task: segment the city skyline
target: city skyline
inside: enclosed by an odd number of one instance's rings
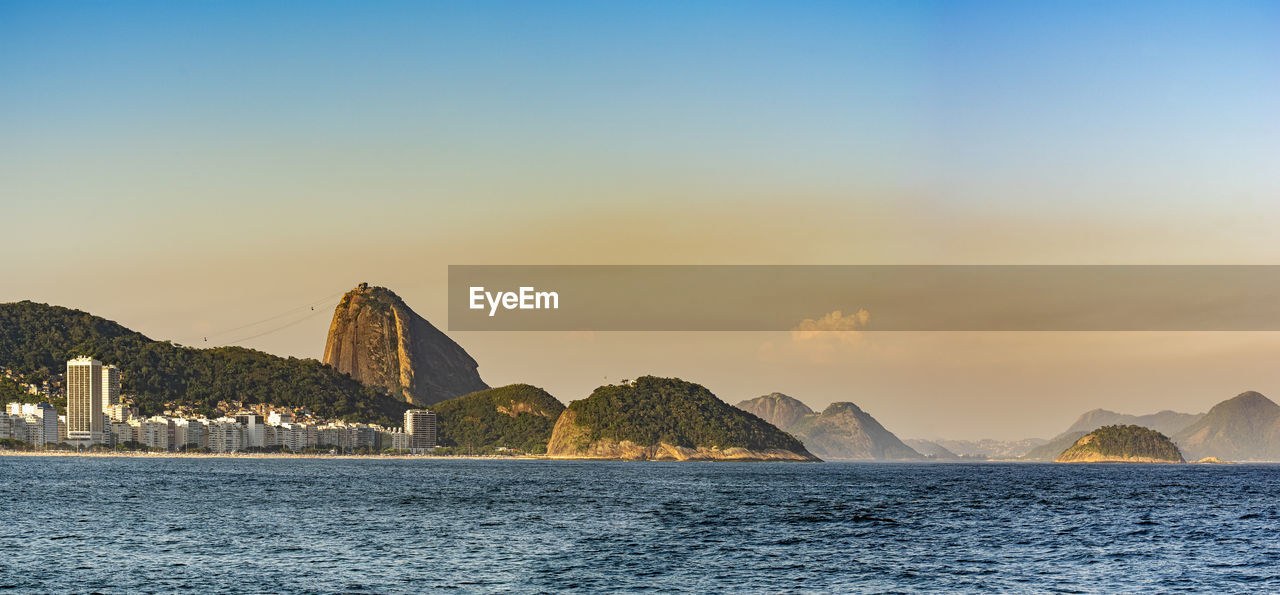
[[[344,453],[361,452],[368,454],[422,454],[437,447],[435,413],[424,409],[405,411],[403,427],[397,428],[318,417],[302,408],[298,419],[294,408],[271,403],[225,404],[230,414],[211,418],[194,412],[185,404],[159,414],[141,415],[131,403],[133,397],[120,393],[120,368],[86,356],[79,356],[66,361],[66,374],[44,379],[41,384],[26,383],[23,376],[3,367],[4,376],[44,402],[9,401],[0,419],[0,440],[15,440],[20,448],[108,452],[133,451],[142,446],[147,452],[174,452],[214,454],[249,452],[305,453],[328,448]],[[51,401],[57,397],[65,401],[65,415],[60,415]]]

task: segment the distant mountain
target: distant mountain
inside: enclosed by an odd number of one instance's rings
[[[801,401],[784,394],[776,392],[753,399],[742,401],[735,406],[740,409],[749,412],[781,429],[785,429],[791,426],[805,416],[814,415],[814,411]]]
[[[924,456],[912,449],[883,427],[879,422],[852,403],[834,403],[821,413],[816,413],[801,401],[777,392],[737,403],[736,407],[753,414],[788,432],[802,441],[809,450],[821,458],[831,460],[924,460]]]
[[[1090,432],[1086,431],[1075,431],[1061,434],[1046,443],[1040,445],[1021,455],[1018,459],[1029,461],[1052,461]]]
[[[600,386],[588,398],[570,403],[556,423],[548,446],[548,455],[554,458],[578,458],[652,460],[775,460],[808,461],[817,460],[798,440],[756,416],[728,405],[702,386],[678,379],[644,376],[628,384]]]
[[[532,453],[544,453],[555,423],[565,408],[563,404],[541,388],[525,384],[514,384],[481,391],[438,403],[430,409],[437,414],[438,442],[441,446],[466,448],[475,452],[505,447]]]
[[[963,460],[963,458],[947,449],[936,442],[922,439],[908,439],[902,441],[908,446],[915,451],[927,458],[939,461],[956,461]]]
[[[189,406],[209,416],[219,401],[236,401],[308,408],[322,417],[400,426],[405,405],[378,388],[366,387],[349,376],[315,360],[280,357],[242,347],[190,348],[152,339],[112,321],[77,310],[26,301],[0,304],[0,366],[8,367],[34,381],[64,372],[67,360],[83,354],[120,367],[123,394],[132,395],[142,415],[161,414],[169,402]]]
[[[1185,461],[1176,445],[1160,432],[1144,427],[1132,425],[1113,425],[1100,428],[1082,437],[1053,460],[1059,463],[1084,463],[1107,462],[1147,463],[1181,463]]]
[[[820,414],[806,416],[787,428],[813,452],[826,460],[920,460],[925,458],[905,444],[870,415],[852,403],[838,402],[831,405]]]
[[[1231,461],[1280,461],[1280,406],[1261,394],[1253,391],[1248,391],[1216,405],[1198,421],[1176,433],[1173,437],[1187,457],[1193,460],[1211,457]]]
[[[1172,436],[1177,432],[1202,418],[1205,414],[1189,414],[1166,410],[1151,414],[1143,415],[1124,414],[1102,409],[1094,409],[1084,413],[1064,432],[1052,438],[1048,442],[1029,451],[1018,458],[1023,460],[1034,461],[1053,461],[1065,450],[1069,448],[1084,436],[1102,427],[1132,425],[1151,429],[1167,436]]]
[[[1046,440],[1034,438],[1020,440],[1004,441],[991,439],[973,440],[935,440],[939,445],[962,457],[981,458],[1000,460],[1006,460],[1018,458],[1034,448],[1046,444]]]
[[[361,284],[345,295],[336,308],[327,337],[323,361],[369,386],[382,387],[401,399],[416,406],[424,406],[489,388],[478,375],[476,362],[463,348],[407,306],[403,300],[389,289]]]
[[[1166,410],[1151,414],[1138,416],[1118,413],[1102,409],[1094,409],[1081,415],[1063,434],[1082,432],[1088,433],[1105,426],[1116,425],[1135,425],[1152,429],[1167,435],[1172,435],[1198,421],[1205,415],[1182,413]]]

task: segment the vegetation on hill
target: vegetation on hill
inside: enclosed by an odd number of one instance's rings
[[[808,451],[798,440],[755,416],[723,402],[703,386],[678,379],[644,376],[631,383],[598,387],[588,398],[571,403],[568,409],[574,412],[574,423],[588,430],[585,437],[588,442],[605,439],[648,445],[663,443],[687,448],[714,447],[723,449],[737,447],[753,450],[780,449],[808,455]]]
[[[9,378],[0,377],[0,411],[6,410],[9,402],[26,403],[37,403],[48,402],[54,405],[60,415],[65,414],[65,397],[57,397],[49,398],[39,394],[32,394],[21,384]]]
[[[1033,449],[1018,458],[1031,461],[1052,461],[1082,437],[1095,430],[1104,426],[1133,425],[1149,428],[1173,437],[1179,430],[1203,418],[1204,414],[1188,414],[1167,410],[1145,415],[1135,415],[1123,414],[1103,409],[1094,409],[1081,414],[1066,431],[1051,439],[1047,443]]]
[[[1183,462],[1183,458],[1177,446],[1163,434],[1145,427],[1133,425],[1114,425],[1100,428],[1085,436],[1061,454],[1056,460],[1061,462],[1080,461],[1127,460]]]
[[[8,378],[0,377],[0,406],[12,401],[22,403],[31,402],[28,397],[32,396],[16,382]]]
[[[67,360],[83,354],[121,368],[122,393],[134,395],[135,404],[144,416],[163,412],[166,402],[184,403],[209,416],[219,401],[238,401],[307,408],[323,417],[399,426],[407,405],[389,396],[385,391],[364,386],[352,378],[313,359],[284,358],[241,347],[197,349],[154,340],[111,321],[77,310],[25,301],[0,305],[0,366],[8,366],[33,381],[64,372]]]
[[[480,391],[438,403],[431,408],[437,415],[438,429],[438,442],[441,446],[464,448],[471,451],[495,449],[501,447],[517,449],[530,453],[544,453],[555,423],[565,406],[543,389],[526,384],[514,384]]]

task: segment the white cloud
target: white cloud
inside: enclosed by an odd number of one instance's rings
[[[776,363],[798,359],[817,364],[826,364],[846,361],[865,341],[864,330],[870,319],[870,313],[864,308],[846,316],[841,310],[833,311],[815,319],[804,319],[790,330],[790,342],[767,341],[758,348],[757,357],[761,362]]]
[[[817,319],[804,319],[790,331],[794,342],[820,341],[858,342],[861,337],[860,329],[865,328],[870,318],[870,313],[865,309],[861,309],[848,316],[844,316],[842,311],[838,310],[828,313]]]

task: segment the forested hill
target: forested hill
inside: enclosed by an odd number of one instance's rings
[[[1163,434],[1151,429],[1134,425],[1114,425],[1103,427],[1081,438],[1073,445],[1056,458],[1054,462],[1159,462],[1180,463],[1184,460],[1177,446]]]
[[[598,387],[587,399],[571,402],[566,411],[583,441],[589,443],[603,441],[632,443],[643,446],[661,444],[690,448],[712,447],[722,449],[737,447],[755,451],[772,450],[790,451],[804,458],[814,458],[797,439],[755,416],[723,402],[703,386],[677,379],[643,376],[631,383]],[[566,424],[563,415],[559,425]]]
[[[144,416],[161,412],[166,402],[180,402],[211,416],[216,402],[238,400],[247,403],[268,403],[294,407],[306,407],[323,417],[399,426],[406,405],[379,389],[371,388],[315,360],[280,357],[241,347],[199,349],[179,346],[166,341],[156,341],[108,320],[77,310],[25,301],[0,304],[0,364],[35,379],[63,372],[68,359],[84,354],[121,368],[122,392],[134,395],[137,405]]]
[[[464,447],[469,450],[475,449],[484,450],[502,447],[518,449],[530,453],[544,453],[555,423],[566,406],[542,389],[524,383],[488,389],[441,402],[431,407],[438,417],[438,443],[442,446]]]

